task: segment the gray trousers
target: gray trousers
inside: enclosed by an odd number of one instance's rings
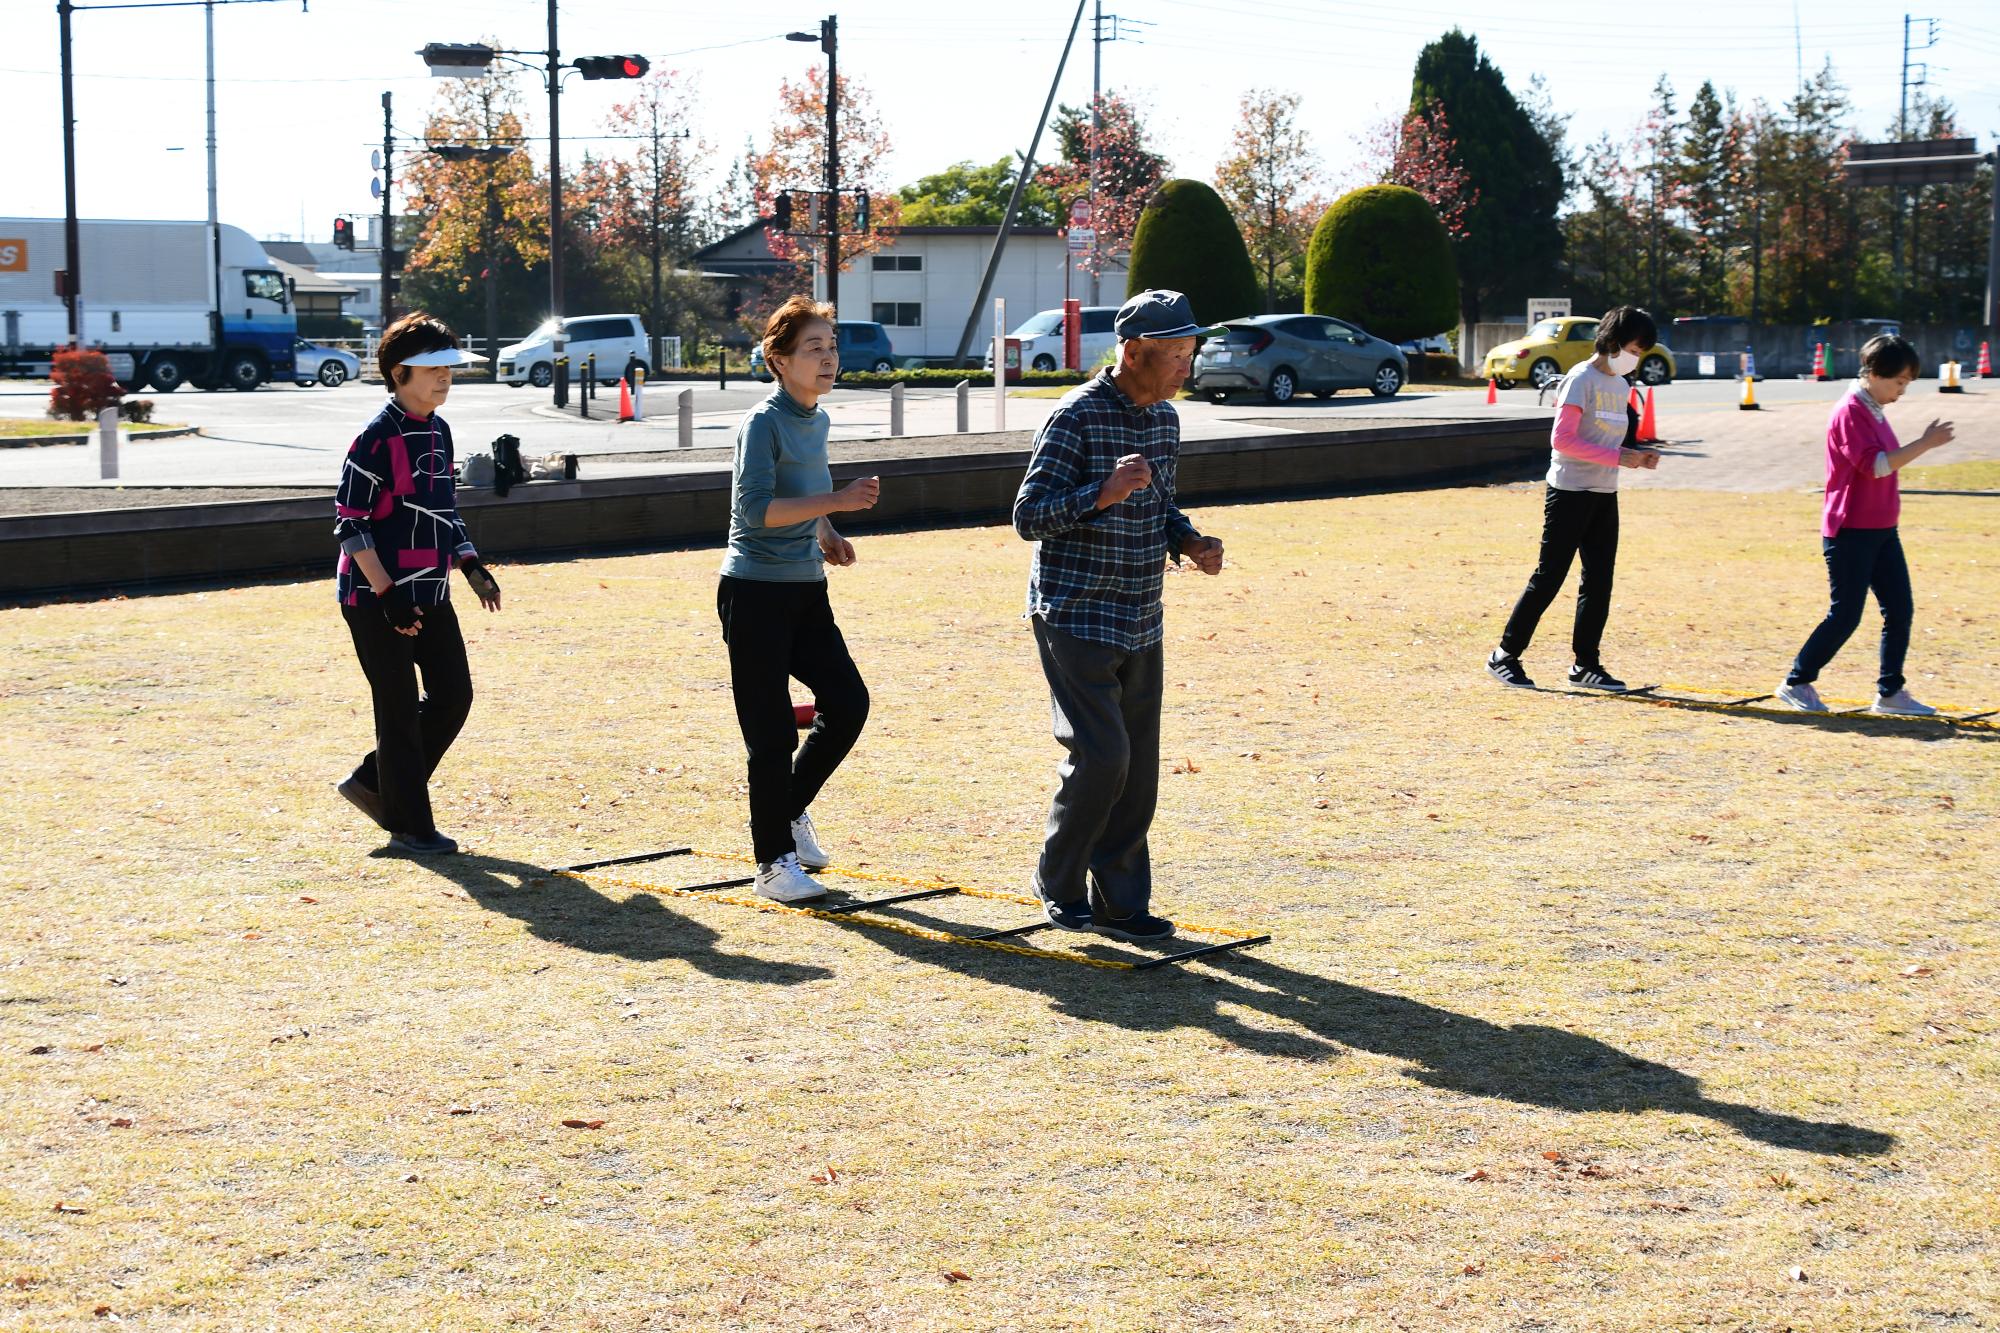
[[[1054,737],[1068,752],[1059,765],[1060,784],[1049,815],[1045,845],[1037,870],[1038,891],[1051,902],[1074,903],[1089,897],[1093,912],[1120,920],[1148,910],[1152,881],[1147,836],[1157,803],[1163,658],[1161,646],[1131,653],[1054,629],[1038,616],[1031,621],[1051,695]]]

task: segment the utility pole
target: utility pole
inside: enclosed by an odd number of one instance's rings
[[[841,263],[839,211],[841,202],[837,126],[839,92],[837,68],[837,16],[831,15],[822,22],[822,47],[828,58],[827,96],[827,146],[825,167],[826,221],[827,302],[838,310],[838,288]]]
[[[382,185],[382,215],[378,248],[380,276],[379,313],[381,328],[386,331],[392,321],[393,305],[391,290],[395,258],[392,204],[394,145],[392,117],[392,94],[386,90],[380,98],[383,112]]]
[[[549,146],[550,196],[550,317],[554,322],[552,353],[558,375],[562,375],[566,341],[562,321],[564,277],[560,150],[560,96],[562,72],[558,38],[558,0],[548,0],[547,9],[548,46],[546,51],[550,130]]]
[[[206,55],[206,110],[207,218],[210,237],[214,303],[211,338],[215,359],[211,367],[211,375],[219,381],[222,369],[223,346],[222,248],[219,228],[214,21],[214,0],[204,0]]]
[[[1101,305],[1099,279],[1101,249],[1102,221],[1097,205],[1099,178],[1099,161],[1098,140],[1101,127],[1101,75],[1104,20],[1101,0],[1093,0],[1093,77],[1090,116],[1091,135],[1089,149],[1088,194],[1094,231],[1089,276],[1089,304]]]
[[[1922,87],[1927,83],[1928,65],[1921,62],[1915,67],[1924,71],[1913,80],[1911,76],[1911,30],[1913,22],[1926,25],[1926,39],[1914,50],[1921,52],[1935,44],[1938,23],[1932,19],[1914,19],[1906,13],[1903,19],[1903,49],[1899,93],[1899,111],[1897,127],[1897,142],[1905,142],[1909,139],[1908,119],[1908,94],[1912,87]],[[1902,236],[1906,197],[1904,189],[1900,186],[1893,189],[1891,195],[1891,234],[1894,302],[1891,310],[1898,318],[1902,317],[1905,277],[1904,245]]]
[[[81,346],[80,249],[76,194],[75,117],[74,112],[71,16],[74,6],[70,0],[58,0],[63,140],[65,179],[65,283],[63,292],[67,313],[69,339],[72,345]]]

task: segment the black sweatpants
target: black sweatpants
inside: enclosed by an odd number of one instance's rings
[[[1586,668],[1600,667],[1601,640],[1608,617],[1619,534],[1618,497],[1615,492],[1568,491],[1549,486],[1545,498],[1543,531],[1537,565],[1507,622],[1499,645],[1504,654],[1517,657],[1528,648],[1541,618],[1561,588],[1573,561],[1580,553],[1582,570],[1572,638],[1574,664]]]
[[[789,826],[811,803],[859,738],[869,710],[869,694],[833,617],[825,581],[779,582],[743,579],[725,575],[719,582],[717,608],[728,653],[736,713],[748,753],[748,783],[753,852],[758,863],[768,863],[796,850]],[[814,693],[818,715],[802,746],[797,745],[797,729],[788,680],[795,678]]]
[[[423,608],[421,631],[415,637],[396,632],[374,605],[341,607],[372,696],[377,745],[354,770],[354,777],[367,789],[379,793],[393,832],[422,836],[435,830],[426,784],[465,723],[472,701],[472,687],[461,629],[449,601]]]

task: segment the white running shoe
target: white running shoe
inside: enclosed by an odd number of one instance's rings
[[[759,864],[755,878],[755,890],[760,895],[779,903],[796,903],[820,899],[826,896],[826,890],[805,872],[796,854],[786,854],[774,862]]]
[[[808,870],[823,870],[831,864],[831,859],[817,842],[816,832],[810,815],[807,811],[791,822],[790,829],[799,863]]]
[[[1811,684],[1787,684],[1780,685],[1774,693],[1777,700],[1801,712],[1814,713],[1828,713],[1828,709]]]
[[[1938,709],[1915,700],[1905,688],[1891,695],[1879,696],[1870,709],[1870,713],[1882,715],[1925,717],[1937,715]]]

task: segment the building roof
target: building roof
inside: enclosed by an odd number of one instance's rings
[[[357,295],[359,290],[273,254],[271,258],[276,267],[290,280],[297,294],[337,295],[348,296]],[[268,244],[265,253],[271,254]]]

